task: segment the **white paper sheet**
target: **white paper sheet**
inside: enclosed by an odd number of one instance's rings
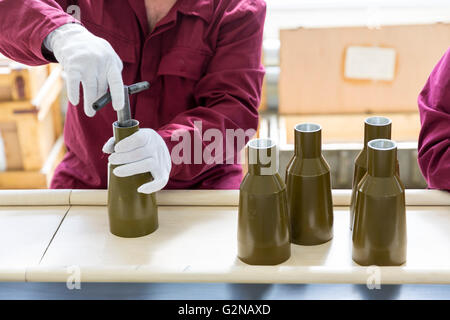
[[[345,64],[345,78],[349,79],[370,80],[379,80],[390,81],[394,80],[395,75],[396,55],[395,49],[391,48],[371,47],[355,46],[351,46],[346,49]]]

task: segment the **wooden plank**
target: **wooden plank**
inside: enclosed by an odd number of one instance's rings
[[[38,189],[47,188],[47,180],[46,175],[38,171],[7,171],[3,172],[0,172],[0,189]]]
[[[310,114],[374,112],[396,112],[415,111],[417,107],[417,97],[432,70],[447,49],[450,36],[450,25],[441,23],[430,25],[383,26],[379,29],[369,29],[365,27],[309,28],[301,28],[293,30],[281,30],[280,35],[281,47],[280,51],[279,110],[281,114]],[[346,50],[351,46],[393,48],[396,53],[396,63],[395,76],[392,81],[360,80],[352,80],[344,78],[344,65]]]
[[[59,138],[47,153],[49,155],[44,164],[39,170],[19,171],[10,171],[0,172],[0,189],[42,189],[47,188],[50,184],[54,171],[63,158],[66,151],[62,135]]]
[[[263,82],[261,92],[261,99],[259,108],[259,112],[267,110],[268,105],[267,104],[267,77],[265,76],[263,80]],[[264,55],[262,52],[262,63],[264,63]]]
[[[0,122],[0,134],[3,141],[6,161],[6,170],[19,170],[23,169],[22,155],[19,143],[19,139],[17,134],[17,130],[15,122]]]
[[[41,136],[39,123],[36,118],[36,113],[24,113],[16,116],[17,133],[18,133],[19,142],[22,153],[23,159],[23,165],[24,169],[28,171],[35,170],[39,170],[42,165],[44,160],[41,151],[41,144],[48,141],[41,141],[39,136]]]
[[[21,95],[19,90],[13,90],[12,99],[15,100],[29,100],[36,96],[44,83],[48,75],[48,70],[46,66],[45,66],[26,67],[19,69],[13,70],[12,75],[13,80],[16,84],[18,79],[22,78],[24,82],[24,95]]]
[[[44,119],[51,111],[51,109],[55,102],[59,100],[59,98],[63,85],[61,77],[61,69],[56,67],[52,72],[47,79],[39,92],[34,98],[31,103],[39,111],[38,116],[38,120]]]
[[[54,124],[53,113],[49,112],[46,117],[37,122],[38,124],[38,138],[37,142],[39,147],[39,156],[40,154],[39,169],[43,166],[47,159],[55,143],[57,136],[55,135],[56,131],[54,127],[55,123]]]
[[[280,123],[279,128],[285,128],[285,140],[281,140],[281,144],[294,144],[294,127],[296,124],[308,122],[320,124],[322,127],[322,139],[323,143],[356,142],[362,143],[364,138],[364,119],[370,116],[379,115],[386,116],[392,120],[392,139],[398,141],[417,141],[420,130],[420,120],[418,112],[413,112],[409,113],[394,113],[372,114],[346,114],[324,115],[310,115],[312,114],[299,115],[281,116],[279,120]]]
[[[29,101],[10,101],[6,102],[0,102],[0,122],[16,121],[16,116],[17,114],[28,113],[36,113],[37,111]]]
[[[66,148],[64,142],[63,136],[60,136],[57,140],[52,148],[46,161],[41,171],[42,173],[46,174],[47,182],[47,186],[49,186],[50,188],[52,178],[57,167],[63,159],[66,152]]]
[[[16,101],[31,100],[39,91],[46,79],[48,74],[48,66],[34,66],[32,67],[18,63],[4,57],[0,57],[0,101]]]
[[[62,116],[61,107],[61,103],[60,94],[55,100],[52,105],[51,108],[53,123],[54,133],[55,137],[59,137],[59,136],[63,135],[63,126],[64,120]]]

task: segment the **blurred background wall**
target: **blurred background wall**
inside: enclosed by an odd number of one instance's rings
[[[420,128],[416,99],[434,66],[449,46],[450,1],[440,0],[423,1],[387,0],[267,0],[268,13],[266,18],[264,46],[264,63],[266,67],[266,75],[259,134],[277,140],[280,146],[280,168],[284,168],[293,154],[293,126],[302,122],[317,122],[323,126],[324,155],[332,167],[333,188],[351,188],[353,161],[362,146],[364,118],[374,115],[389,116],[393,122],[393,139],[399,143],[399,158],[402,178],[408,188],[426,188],[426,183],[417,165],[417,140]],[[345,60],[347,51],[351,47],[390,48],[395,54],[393,77],[388,81],[365,79],[360,82],[345,78]]]

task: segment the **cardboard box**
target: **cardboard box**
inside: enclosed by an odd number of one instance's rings
[[[450,45],[450,24],[433,24],[429,25],[385,26],[378,29],[369,29],[365,27],[314,28],[301,28],[293,30],[281,30],[280,37],[281,42],[280,59],[281,70],[279,84],[279,112],[283,114],[316,114],[335,113],[398,112],[417,111],[417,97],[426,82],[431,71]]]

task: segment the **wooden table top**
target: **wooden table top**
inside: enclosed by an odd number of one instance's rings
[[[333,190],[334,215],[334,238],[328,243],[316,246],[304,246],[292,245],[292,257],[278,266],[249,266],[237,259],[237,215],[238,191],[183,190],[158,192],[157,197],[159,208],[159,229],[152,234],[141,238],[128,239],[116,237],[109,232],[106,202],[107,196],[105,190],[40,190],[14,191],[0,191],[0,281],[13,281],[66,282],[69,276],[76,274],[82,281],[99,282],[221,282],[248,283],[366,283],[371,276],[380,277],[381,283],[450,283],[450,193],[432,190],[406,190],[407,207],[408,253],[406,265],[396,267],[361,267],[352,261],[348,211],[351,190]]]

